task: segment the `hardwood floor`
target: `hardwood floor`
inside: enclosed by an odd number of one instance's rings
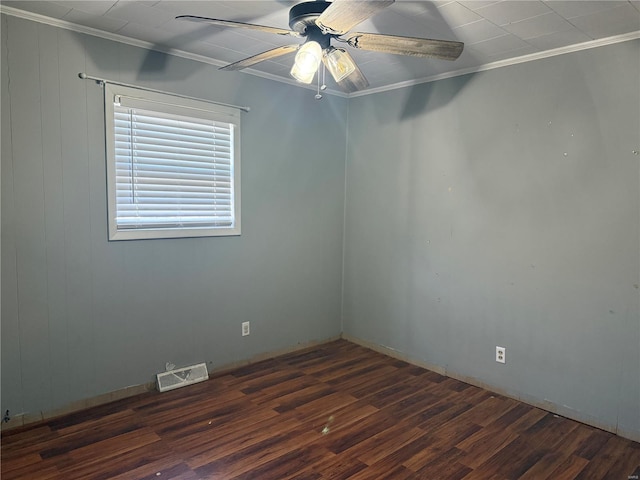
[[[640,444],[464,383],[382,355],[343,340],[244,367],[202,383],[169,392],[145,394],[2,434],[2,479],[274,479],[281,480],[394,479],[463,480],[552,479],[624,480],[640,478]]]

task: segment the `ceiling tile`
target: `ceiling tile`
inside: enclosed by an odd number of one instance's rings
[[[241,53],[221,46],[215,47],[209,44],[202,42],[195,42],[189,46],[189,52],[192,53],[210,58],[223,64],[228,63],[232,63],[240,59],[242,55]]]
[[[476,9],[475,12],[490,21],[498,25],[505,25],[511,23],[520,21],[547,13],[551,11],[542,1],[524,0],[519,2],[505,1],[499,3],[495,3],[488,6]]]
[[[453,2],[438,8],[438,12],[447,23],[450,28],[454,28],[475,22],[482,19],[481,17],[457,2]]]
[[[21,0],[13,1],[8,1],[4,0],[1,2],[3,6],[11,7],[35,13],[37,14],[59,19],[63,17],[72,9],[69,7],[46,1],[26,1]]]
[[[610,0],[547,0],[545,2],[549,8],[553,10],[565,18],[569,19],[594,13],[618,7],[627,3],[626,1]]]
[[[397,1],[394,5],[385,11],[385,15],[390,10],[400,15],[410,18],[416,16],[428,15],[432,12],[437,10],[439,6],[443,6],[452,1],[444,2],[438,5],[434,2],[426,2],[404,1]]]
[[[528,39],[527,42],[540,50],[550,50],[554,49],[582,43],[592,40],[589,36],[575,29],[559,32],[555,32],[550,34]]]
[[[510,51],[531,48],[531,46],[521,39],[511,34],[508,34],[503,36],[476,43],[470,46],[473,50],[480,52],[486,55],[495,55]]]
[[[235,10],[226,5],[227,2],[206,2],[199,0],[183,0],[179,1],[171,0],[164,0],[158,3],[152,8],[157,9],[162,11],[169,12],[172,17],[180,15],[195,15],[213,18],[228,19],[233,19],[232,16],[236,14]]]
[[[89,14],[98,15],[103,15],[118,2],[115,0],[103,1],[99,0],[93,1],[67,1],[57,0],[55,3],[71,9],[78,10]]]
[[[434,38],[449,40],[456,40],[447,24],[440,16],[435,17],[430,14],[424,15],[420,15],[406,16],[395,11],[389,11],[371,21],[371,28],[366,27],[370,22],[364,22],[356,27],[355,30],[394,35]]]
[[[119,0],[117,1],[124,2],[135,2],[140,3],[146,5],[150,7],[154,6],[159,3],[159,0]]]
[[[523,39],[527,39],[562,31],[569,30],[573,28],[569,22],[554,12],[550,12],[539,16],[506,25],[503,28]]]
[[[174,18],[174,16],[168,12],[157,8],[153,8],[137,2],[124,2],[120,1],[107,12],[105,16],[112,18],[123,20],[136,24],[154,27],[159,26]]]
[[[264,36],[261,40],[257,40],[251,33],[243,30],[235,29],[224,33],[229,37],[226,37],[224,43],[233,49],[242,52],[247,52],[250,56],[279,46],[288,45],[296,45],[300,43],[300,40],[290,37],[285,37],[261,33],[257,33]],[[267,35],[265,41],[264,35]]]
[[[531,45],[527,44],[525,46],[512,50],[506,50],[502,52],[493,53],[486,56],[488,62],[496,62],[502,60],[507,60],[532,54],[537,53],[538,49]]]
[[[432,0],[430,3],[437,7],[440,7],[452,2],[454,0]],[[414,3],[418,3],[416,2],[411,2]],[[401,1],[403,0],[399,0]]]
[[[608,37],[640,30],[640,13],[631,4],[627,4],[611,9],[588,15],[573,18],[571,21],[581,31],[595,39]]]
[[[172,46],[175,35],[172,33],[160,28],[156,28],[131,22],[129,22],[117,31],[118,34],[137,39],[144,39],[144,41],[154,44],[158,46],[168,47]]]
[[[126,25],[127,21],[120,19],[116,19],[103,16],[90,14],[80,10],[72,9],[63,19],[69,22],[86,26],[91,28],[114,33]]]
[[[459,40],[470,44],[501,36],[506,35],[508,32],[488,21],[484,19],[461,27],[454,28],[453,32]]]
[[[383,18],[381,13],[379,20],[379,26],[383,33],[397,33],[401,35],[410,35],[429,38],[433,38],[449,40],[457,40],[448,22],[442,15],[441,9],[437,8],[429,2],[418,2],[412,3],[406,2],[399,4],[395,4],[392,11],[386,11]],[[397,25],[393,25],[393,30],[387,28],[393,22],[392,17],[397,18]],[[405,29],[413,30],[413,33],[405,33]],[[359,26],[356,29],[361,30]]]
[[[239,1],[231,1],[226,3],[229,7],[236,10],[238,15],[256,20],[269,15],[276,14],[280,15],[287,24],[288,22],[288,10],[293,4],[291,5],[274,1],[254,0],[241,0]]]
[[[460,4],[472,10],[476,10],[496,3],[500,3],[500,0],[471,0],[467,1],[459,1]]]
[[[207,25],[199,23],[175,20],[171,20],[156,28],[163,30],[171,38],[170,42],[174,48],[185,51],[190,51],[191,46],[197,42],[207,42],[211,45],[216,45],[216,38],[221,35],[230,33],[231,29],[226,31],[219,29],[214,29]]]

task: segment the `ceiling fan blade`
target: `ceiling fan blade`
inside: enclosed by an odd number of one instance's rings
[[[351,60],[355,66],[355,70],[349,75],[340,81],[336,82],[340,89],[346,93],[352,93],[363,89],[369,86],[369,83],[348,52],[344,51],[343,53],[347,55]],[[326,60],[323,56],[323,60],[326,66]]]
[[[249,67],[260,62],[278,57],[294,51],[298,49],[299,45],[288,45],[286,46],[281,46],[244,59],[239,61],[219,68],[219,70],[238,70]]]
[[[316,20],[316,24],[323,32],[338,35],[344,34],[356,25],[369,18],[390,5],[396,0],[335,0],[330,5]]]
[[[207,23],[220,26],[242,28],[255,30],[281,35],[287,35],[297,37],[301,36],[297,31],[290,30],[248,23],[216,19],[212,18],[188,15],[182,15],[175,17],[178,20],[184,20]]]
[[[464,43],[453,41],[438,40],[367,33],[360,33],[354,32],[344,38],[350,46],[364,50],[404,55],[434,58],[449,60],[456,60],[461,54],[464,47]]]

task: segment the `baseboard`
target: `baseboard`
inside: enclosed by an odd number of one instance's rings
[[[144,384],[132,386],[74,402],[54,410],[14,415],[8,422],[1,422],[0,431],[5,432],[22,427],[31,426],[54,418],[84,410],[94,407],[157,390],[156,383],[152,382]],[[209,371],[209,378],[217,377],[241,367],[287,354],[314,348],[320,345],[338,340],[342,337],[338,335],[330,338],[299,343],[293,346],[284,348],[255,355],[247,359],[218,366]]]
[[[348,341],[390,357],[395,358],[440,374],[484,389],[506,397],[514,399],[557,415],[577,421],[640,443],[640,432],[623,430],[614,425],[604,423],[595,418],[549,401],[542,401],[536,398],[525,395],[519,395],[473,377],[466,376],[454,371],[447,370],[441,366],[430,364],[410,356],[392,348],[366,341],[343,333],[342,338]]]
[[[87,409],[116,401],[122,399],[150,392],[156,389],[155,382],[145,383],[145,384],[130,386],[115,391],[109,392],[92,397],[76,401],[59,408],[35,413],[27,413],[14,415],[8,422],[3,422],[0,427],[2,432],[12,430],[21,427],[33,425],[47,420]]]

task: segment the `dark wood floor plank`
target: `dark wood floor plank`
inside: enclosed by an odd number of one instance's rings
[[[297,395],[300,391],[308,388],[327,389],[327,385],[308,375],[302,375],[283,384],[276,384],[272,386],[251,391],[244,391],[246,398],[258,405],[265,404],[274,405],[278,405],[281,400],[291,396]]]
[[[301,405],[295,406],[295,411],[305,416],[311,417],[317,415],[324,415],[329,416],[343,407],[358,401],[355,397],[338,391],[326,395],[312,400]]]
[[[391,427],[397,423],[396,419],[383,412],[379,411],[361,419],[356,423],[352,423],[349,427],[338,429],[331,431],[326,435],[327,443],[327,448],[335,454],[339,454],[360,443]]]
[[[220,459],[235,453],[249,449],[255,449],[255,445],[271,440],[276,435],[288,434],[300,426],[301,422],[292,417],[275,416],[249,426],[242,430],[234,429],[232,424],[229,429],[212,429],[208,435],[197,435],[190,438],[176,438],[172,443],[173,449],[183,453],[188,459],[188,463],[193,469]]]
[[[537,422],[524,432],[525,436],[531,439],[530,442],[534,447],[539,447],[547,449],[553,449],[567,438],[580,424],[549,412],[547,415]]]
[[[568,480],[575,479],[580,472],[585,468],[589,461],[581,457],[575,455],[571,455],[547,476],[542,478],[546,480]]]
[[[33,468],[33,465],[43,461],[42,457],[36,453],[28,453],[9,459],[2,459],[2,471],[5,475],[9,472],[21,469],[27,469]]]
[[[308,466],[306,471],[309,474],[317,475],[324,480],[342,480],[351,479],[367,469],[367,465],[360,461],[359,459],[342,455],[336,455],[326,451],[330,455],[326,455],[322,460],[313,463]],[[297,478],[297,475],[290,478]]]
[[[54,443],[50,442],[39,452],[40,456],[44,459],[50,458],[79,450],[86,447],[93,448],[98,445],[115,437],[122,438],[127,438],[131,436],[137,436],[138,432],[144,428],[142,424],[136,420],[132,416],[128,416],[124,419],[114,422],[113,426],[106,425],[98,426],[93,425],[90,421],[87,430],[78,430],[71,434],[60,436]]]
[[[451,480],[460,480],[473,470],[472,469],[458,462],[461,455],[460,451],[454,447],[451,449],[444,452],[439,456],[424,466],[417,472],[418,476],[422,476],[425,478],[435,478]]]
[[[58,433],[54,431],[47,425],[40,426],[35,426],[31,428],[25,427],[20,427],[10,431],[9,434],[3,434],[2,439],[2,443],[1,458],[4,459],[6,455],[14,451],[22,451],[26,448],[40,443],[44,441],[48,441],[54,439],[58,436]]]
[[[391,428],[385,430],[348,449],[345,453],[357,458],[368,465],[372,465],[383,460],[408,444],[421,438],[428,434],[420,429],[411,427],[404,422]]]
[[[420,439],[423,447],[414,452],[411,456],[402,461],[402,465],[415,472],[419,472],[424,473],[424,467],[441,457],[453,449],[447,444],[433,435],[428,435]]]
[[[476,401],[473,407],[461,415],[460,419],[469,420],[481,426],[486,426],[501,417],[504,413],[515,405],[516,401],[507,398],[493,395],[491,395],[483,400]]]
[[[475,470],[482,475],[489,476],[498,472],[507,479],[517,479],[550,452],[542,448],[532,448],[525,438],[519,437],[486,461]]]
[[[299,472],[310,464],[314,464],[323,458],[327,456],[327,451],[319,448],[302,447],[292,450],[268,461],[260,466],[235,476],[229,477],[238,480],[249,480],[261,478],[266,478],[283,479]]]
[[[485,462],[490,458],[519,437],[517,434],[507,429],[503,429],[486,427],[477,431],[473,434],[464,439],[455,446],[465,453],[459,461],[464,464],[472,468],[476,468]]]
[[[525,407],[526,412],[516,417],[514,412],[507,412],[505,415],[494,422],[491,423],[496,426],[502,426],[509,429],[514,432],[520,434],[524,432],[533,425],[535,424],[548,414],[548,412],[538,408],[527,405]]]
[[[627,480],[630,475],[640,474],[640,444],[465,383],[380,354],[344,340],[340,340],[212,375],[211,380],[169,392],[144,394],[3,433],[0,466],[3,480],[125,480],[134,479],[215,480],[246,479],[269,480],[380,480],[546,480]]]
[[[55,465],[47,465],[35,464],[26,468],[5,472],[4,467],[2,469],[2,480],[58,480],[64,478],[58,469]]]
[[[298,408],[317,400],[338,392],[337,390],[323,383],[319,383],[299,390],[294,392],[288,392],[284,395],[266,404],[270,406],[280,413],[284,413]]]
[[[206,478],[211,474],[216,474],[223,472],[229,478],[246,475],[258,470],[268,463],[285,456],[289,457],[296,449],[307,445],[320,438],[321,434],[316,431],[310,430],[305,426],[300,426],[292,430],[266,435],[264,439],[259,442],[230,453],[213,461],[195,467],[193,471]]]
[[[326,410],[321,410],[311,415],[305,411],[294,411],[295,416],[312,430],[320,432],[324,435],[331,433],[331,437],[338,435],[345,430],[351,429],[353,425],[378,412],[379,410],[371,405],[361,401],[346,403],[345,405],[330,407]]]
[[[582,441],[576,449],[574,453],[578,456],[588,460],[593,459],[596,455],[608,441],[612,437],[606,432],[594,429],[590,435]]]
[[[633,449],[626,449],[629,441],[612,435],[598,452],[596,457],[600,460],[596,462],[592,461],[576,476],[576,480],[596,480],[614,478],[621,476],[624,478],[631,476],[635,469],[640,467],[640,455],[637,454],[638,444],[634,444]],[[625,471],[617,474],[613,472],[621,470]],[[636,453],[632,453],[635,449]]]
[[[370,384],[372,380],[380,378],[387,378],[397,372],[397,368],[389,365],[385,365],[383,361],[376,363],[370,363],[357,370],[353,370],[343,376],[335,378],[327,382],[335,388],[344,391],[358,390],[359,386]]]
[[[620,477],[623,478],[632,478],[633,475],[640,476],[640,444],[623,439],[617,438],[619,445],[613,450],[617,452],[621,449],[623,449],[619,459],[611,466],[607,473],[607,477],[614,478]]]
[[[380,478],[392,478],[389,474],[399,466],[407,467],[404,464],[407,460],[424,451],[433,445],[433,440],[425,431],[425,434],[406,444],[401,448],[380,460],[373,463],[368,470],[359,477],[364,478],[374,478],[374,474],[378,474]]]
[[[524,474],[520,476],[520,480],[537,480],[542,478],[546,478],[561,465],[567,460],[567,455],[565,451],[554,450],[546,454],[537,462],[528,469]]]

